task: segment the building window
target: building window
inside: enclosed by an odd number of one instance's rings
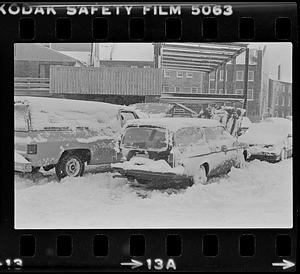
[[[148,65],[146,66],[143,67],[145,68],[150,68],[150,66]]]
[[[288,98],[288,105],[290,108],[291,104],[291,98]]]
[[[284,106],[285,99],[286,98],[282,97],[282,101],[281,106]]]
[[[215,93],[215,89],[213,88],[209,90],[210,95],[211,94],[214,94]]]
[[[171,92],[171,90],[170,86],[163,86],[163,92]]]
[[[210,81],[214,81],[215,79],[215,71],[211,72],[209,75],[209,79]]]
[[[168,70],[164,70],[164,77],[166,78],[170,78],[170,71]]]
[[[254,81],[254,71],[248,71],[248,81]]]
[[[182,71],[177,71],[176,73],[176,77],[179,78],[183,78],[184,76],[184,72]]]
[[[219,80],[222,81],[223,81],[224,77],[224,70],[220,70],[220,76]]]
[[[192,87],[192,93],[198,93],[199,92],[199,88],[197,87]]]
[[[138,68],[138,66],[131,66],[131,68]]]
[[[223,89],[219,89],[219,94],[224,94],[224,90]]]
[[[184,87],[183,90],[184,93],[191,93],[192,92],[192,88],[190,87]]]
[[[244,71],[236,71],[236,81],[243,81],[244,77]]]
[[[187,72],[186,74],[186,78],[193,78],[193,72]]]
[[[175,86],[175,91],[176,93],[180,93],[181,91],[181,87],[177,86]]]
[[[243,89],[237,89],[235,90],[237,95],[242,95],[243,93]]]
[[[279,97],[276,97],[276,106],[280,105],[279,104]]]
[[[247,99],[249,100],[253,100],[254,99],[253,90],[254,89],[249,89],[247,93]]]

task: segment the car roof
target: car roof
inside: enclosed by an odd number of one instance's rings
[[[117,122],[118,118],[119,110],[123,110],[127,107],[100,102],[77,100],[54,98],[15,96],[14,101],[15,103],[15,107],[20,105],[29,106],[30,110],[30,117],[32,128],[38,130],[51,127],[67,127],[71,128],[82,127],[88,127],[92,129],[98,130],[99,128],[108,127],[115,122],[116,125],[121,123]]]
[[[179,129],[189,127],[211,127],[222,126],[222,124],[217,121],[212,119],[196,118],[151,118],[147,119],[141,119],[131,120],[126,123],[126,126],[141,126],[160,127],[165,128],[171,131],[176,131]]]
[[[43,97],[18,96],[14,96],[14,100],[15,104],[24,104],[24,105],[28,104],[31,106],[35,106],[35,105],[39,106],[43,105],[44,107],[48,107],[52,109],[58,109],[62,108],[73,109],[79,109],[82,107],[87,106],[90,110],[94,108],[98,110],[100,105],[102,107],[100,108],[121,109],[126,109],[131,110],[127,106],[111,104],[103,102],[95,101],[76,100],[72,99],[57,98]]]

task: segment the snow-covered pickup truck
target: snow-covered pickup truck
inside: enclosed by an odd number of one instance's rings
[[[182,181],[205,184],[208,177],[228,172],[232,166],[240,167],[244,161],[244,146],[228,133],[221,123],[211,119],[191,118],[163,118],[159,119],[141,119],[128,121],[126,125],[124,126],[119,144],[123,162],[112,164],[113,169],[129,179],[136,179],[138,182],[150,184],[159,184],[172,181],[175,183]]]
[[[103,164],[109,164],[118,161],[118,154],[116,148],[116,144],[122,127],[127,120],[139,118],[135,112],[123,106],[115,105],[99,102],[95,102],[74,100],[51,98],[29,97],[20,97],[16,96],[14,105],[15,125],[15,151],[18,159],[15,159],[15,167],[18,171],[29,172],[28,162],[30,163],[32,171],[37,171],[42,167],[47,171],[54,168],[59,179],[68,176],[80,176],[84,173],[85,163],[94,165]],[[21,168],[25,162],[24,169]]]

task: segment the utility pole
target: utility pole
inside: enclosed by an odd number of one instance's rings
[[[93,48],[93,43],[91,43],[90,59],[90,63],[89,66],[93,66],[93,50],[94,46]]]

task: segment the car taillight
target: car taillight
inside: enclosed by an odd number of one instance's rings
[[[27,154],[37,154],[37,145],[35,144],[28,144],[27,147]]]

